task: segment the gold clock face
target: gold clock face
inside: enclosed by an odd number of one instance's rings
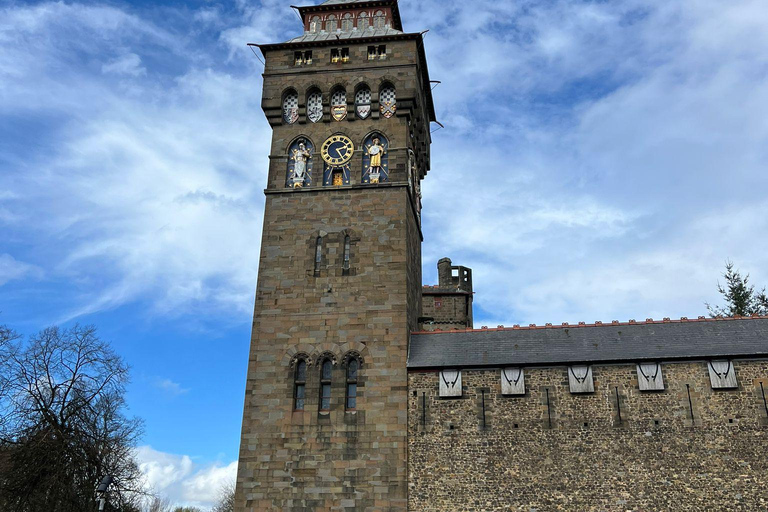
[[[324,142],[321,148],[321,155],[324,161],[331,165],[336,166],[344,164],[352,158],[354,150],[354,143],[346,136],[337,134],[330,137]]]

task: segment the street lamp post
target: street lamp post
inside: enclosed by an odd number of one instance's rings
[[[96,498],[98,502],[99,506],[99,511],[102,512],[104,509],[106,501],[108,488],[113,481],[113,477],[109,475],[105,475],[101,481],[96,490]]]

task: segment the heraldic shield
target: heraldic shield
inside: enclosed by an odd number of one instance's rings
[[[379,102],[380,106],[380,111],[383,117],[390,118],[396,113],[396,95],[394,87],[388,86],[381,89]]]
[[[346,104],[342,105],[334,105],[331,110],[332,116],[334,120],[338,121],[342,121],[346,117],[347,113],[347,109]]]
[[[366,119],[370,115],[371,111],[371,91],[367,86],[363,86],[357,91],[355,98],[355,109],[357,116],[361,119]]]
[[[298,95],[294,92],[293,92],[286,95],[283,102],[283,117],[285,122],[289,124],[295,123],[298,119]]]

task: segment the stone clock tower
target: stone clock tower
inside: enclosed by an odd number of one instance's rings
[[[329,0],[319,5],[298,8],[303,24],[303,35],[284,43],[257,45],[265,59],[262,107],[273,130],[258,280],[247,381],[236,495],[237,511],[296,510],[402,511],[407,509],[407,357],[409,333],[417,329],[421,305],[421,274],[420,183],[429,168],[430,124],[435,118],[421,33],[404,33],[396,0],[351,1]]]

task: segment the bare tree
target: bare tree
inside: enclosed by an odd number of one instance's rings
[[[98,338],[94,327],[75,326],[70,329],[47,328],[23,343],[9,329],[0,330],[0,340],[7,339],[0,346],[4,360],[0,370],[0,450],[6,462],[0,464],[0,510],[30,512],[55,510],[63,512],[80,512],[94,509],[94,489],[104,476],[111,475],[113,479],[106,510],[137,510],[144,486],[143,477],[134,458],[133,448],[141,432],[140,421],[124,416],[124,394],[128,379],[128,368],[106,343]]]
[[[234,512],[235,486],[235,482],[231,482],[226,484],[220,488],[217,503],[212,510],[212,512]]]

